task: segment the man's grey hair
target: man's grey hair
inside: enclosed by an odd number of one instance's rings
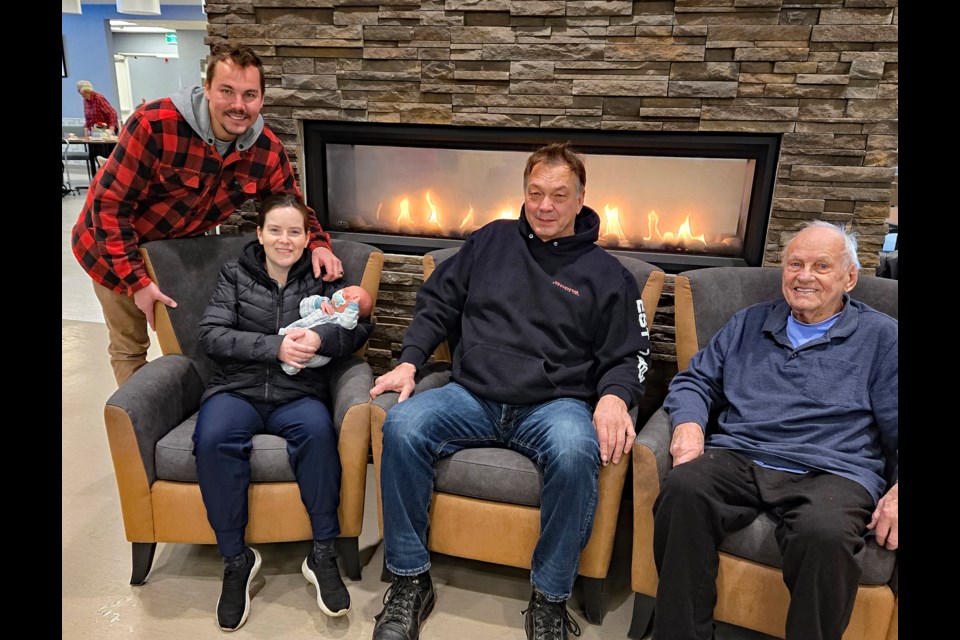
[[[857,252],[858,246],[857,233],[849,230],[840,225],[821,220],[815,220],[804,224],[804,229],[811,228],[822,228],[831,230],[839,234],[843,240],[844,244],[844,268],[854,265],[859,271],[861,267]]]

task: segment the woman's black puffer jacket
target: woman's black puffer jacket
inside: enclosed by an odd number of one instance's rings
[[[307,396],[318,397],[329,405],[329,366],[304,369],[292,376],[285,373],[277,356],[283,338],[277,331],[300,318],[299,305],[302,299],[311,295],[328,296],[346,284],[341,280],[328,284],[313,276],[309,250],[291,269],[283,289],[266,273],[264,248],[255,240],[244,247],[239,259],[227,262],[221,267],[217,286],[200,323],[200,342],[204,351],[219,367],[203,396],[203,400],[218,392],[233,392],[253,402],[281,404]],[[351,355],[365,343],[372,329],[369,319],[360,319],[355,329],[347,330],[333,323],[318,325],[312,328],[320,335],[322,342],[317,354],[336,358]]]

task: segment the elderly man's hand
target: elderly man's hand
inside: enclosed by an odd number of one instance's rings
[[[704,431],[698,424],[691,422],[678,424],[674,430],[670,447],[670,452],[673,458],[673,467],[677,466],[695,459],[704,453]]]
[[[867,528],[875,531],[876,543],[890,550],[898,550],[898,483],[896,483],[879,501]]]
[[[607,394],[601,397],[597,404],[593,417],[593,423],[597,431],[600,448],[601,463],[605,466],[611,461],[615,464],[619,463],[622,455],[628,453],[631,449],[636,436],[634,424],[628,413],[626,405],[623,400],[616,396]]]

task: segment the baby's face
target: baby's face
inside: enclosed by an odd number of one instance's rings
[[[331,301],[336,311],[339,312],[344,311],[351,303],[355,303],[360,307],[362,306],[361,301],[362,290],[360,287],[350,286],[337,291],[331,296]]]

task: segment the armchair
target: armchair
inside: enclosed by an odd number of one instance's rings
[[[721,546],[715,619],[778,637],[784,637],[789,593],[782,579],[779,549],[774,536],[775,521],[767,514],[761,514],[750,526],[729,535]],[[690,358],[715,335],[736,311],[749,305],[781,297],[781,270],[777,268],[733,268],[726,267],[688,271],[677,276],[675,290],[676,347],[679,370],[686,369]],[[634,523],[631,589],[635,592],[633,616],[628,636],[634,639],[643,637],[653,617],[658,578],[653,555],[653,506],[672,461],[669,451],[671,436],[669,418],[662,407],[650,419],[639,434],[633,451]],[[895,568],[896,554],[881,547],[870,537],[861,558],[864,570],[851,620],[843,638],[847,640],[896,640],[895,625],[888,636],[896,595],[889,585]],[[851,296],[895,318],[898,314],[898,289],[896,281],[861,276]]]
[[[539,503],[543,476],[532,461],[520,454],[505,448],[478,448],[463,450],[435,464],[436,478],[430,512],[429,549],[440,553],[527,569],[540,534]],[[618,513],[628,465],[625,455],[618,464],[600,468],[598,504],[591,537],[580,557],[579,572],[584,586],[586,618],[592,623],[602,622],[602,587],[609,568]],[[665,275],[656,267],[637,259],[621,257],[620,261],[635,277],[641,290],[647,318],[653,320]],[[378,491],[378,512],[382,532],[379,485],[383,427],[387,412],[397,401],[397,393],[387,393],[376,398],[371,407],[372,444]],[[436,362],[420,369],[415,393],[442,386],[450,380],[450,350],[446,341],[435,351]],[[429,278],[437,263],[454,255],[457,248],[431,252],[424,256],[424,278]]]
[[[216,541],[207,519],[197,480],[191,439],[202,394],[215,366],[201,351],[197,327],[217,281],[220,264],[239,255],[251,235],[224,235],[148,242],[141,249],[149,275],[179,305],[172,310],[158,303],[156,317],[157,337],[164,355],[143,367],[107,400],[105,410],[106,429],[118,486],[126,537],[132,544],[133,569],[130,584],[144,584],[158,542],[212,544]],[[366,362],[356,355],[328,364],[332,369],[333,418],[339,437],[342,476],[339,515],[341,535],[337,543],[348,577],[360,579],[358,538],[362,525],[370,433],[368,392],[372,384],[372,374]],[[246,539],[253,543],[312,539],[311,523],[303,506],[282,438],[259,434],[253,438],[252,471]],[[365,288],[376,302],[384,255],[378,249],[355,242],[333,240],[333,250],[343,262],[346,282]]]

